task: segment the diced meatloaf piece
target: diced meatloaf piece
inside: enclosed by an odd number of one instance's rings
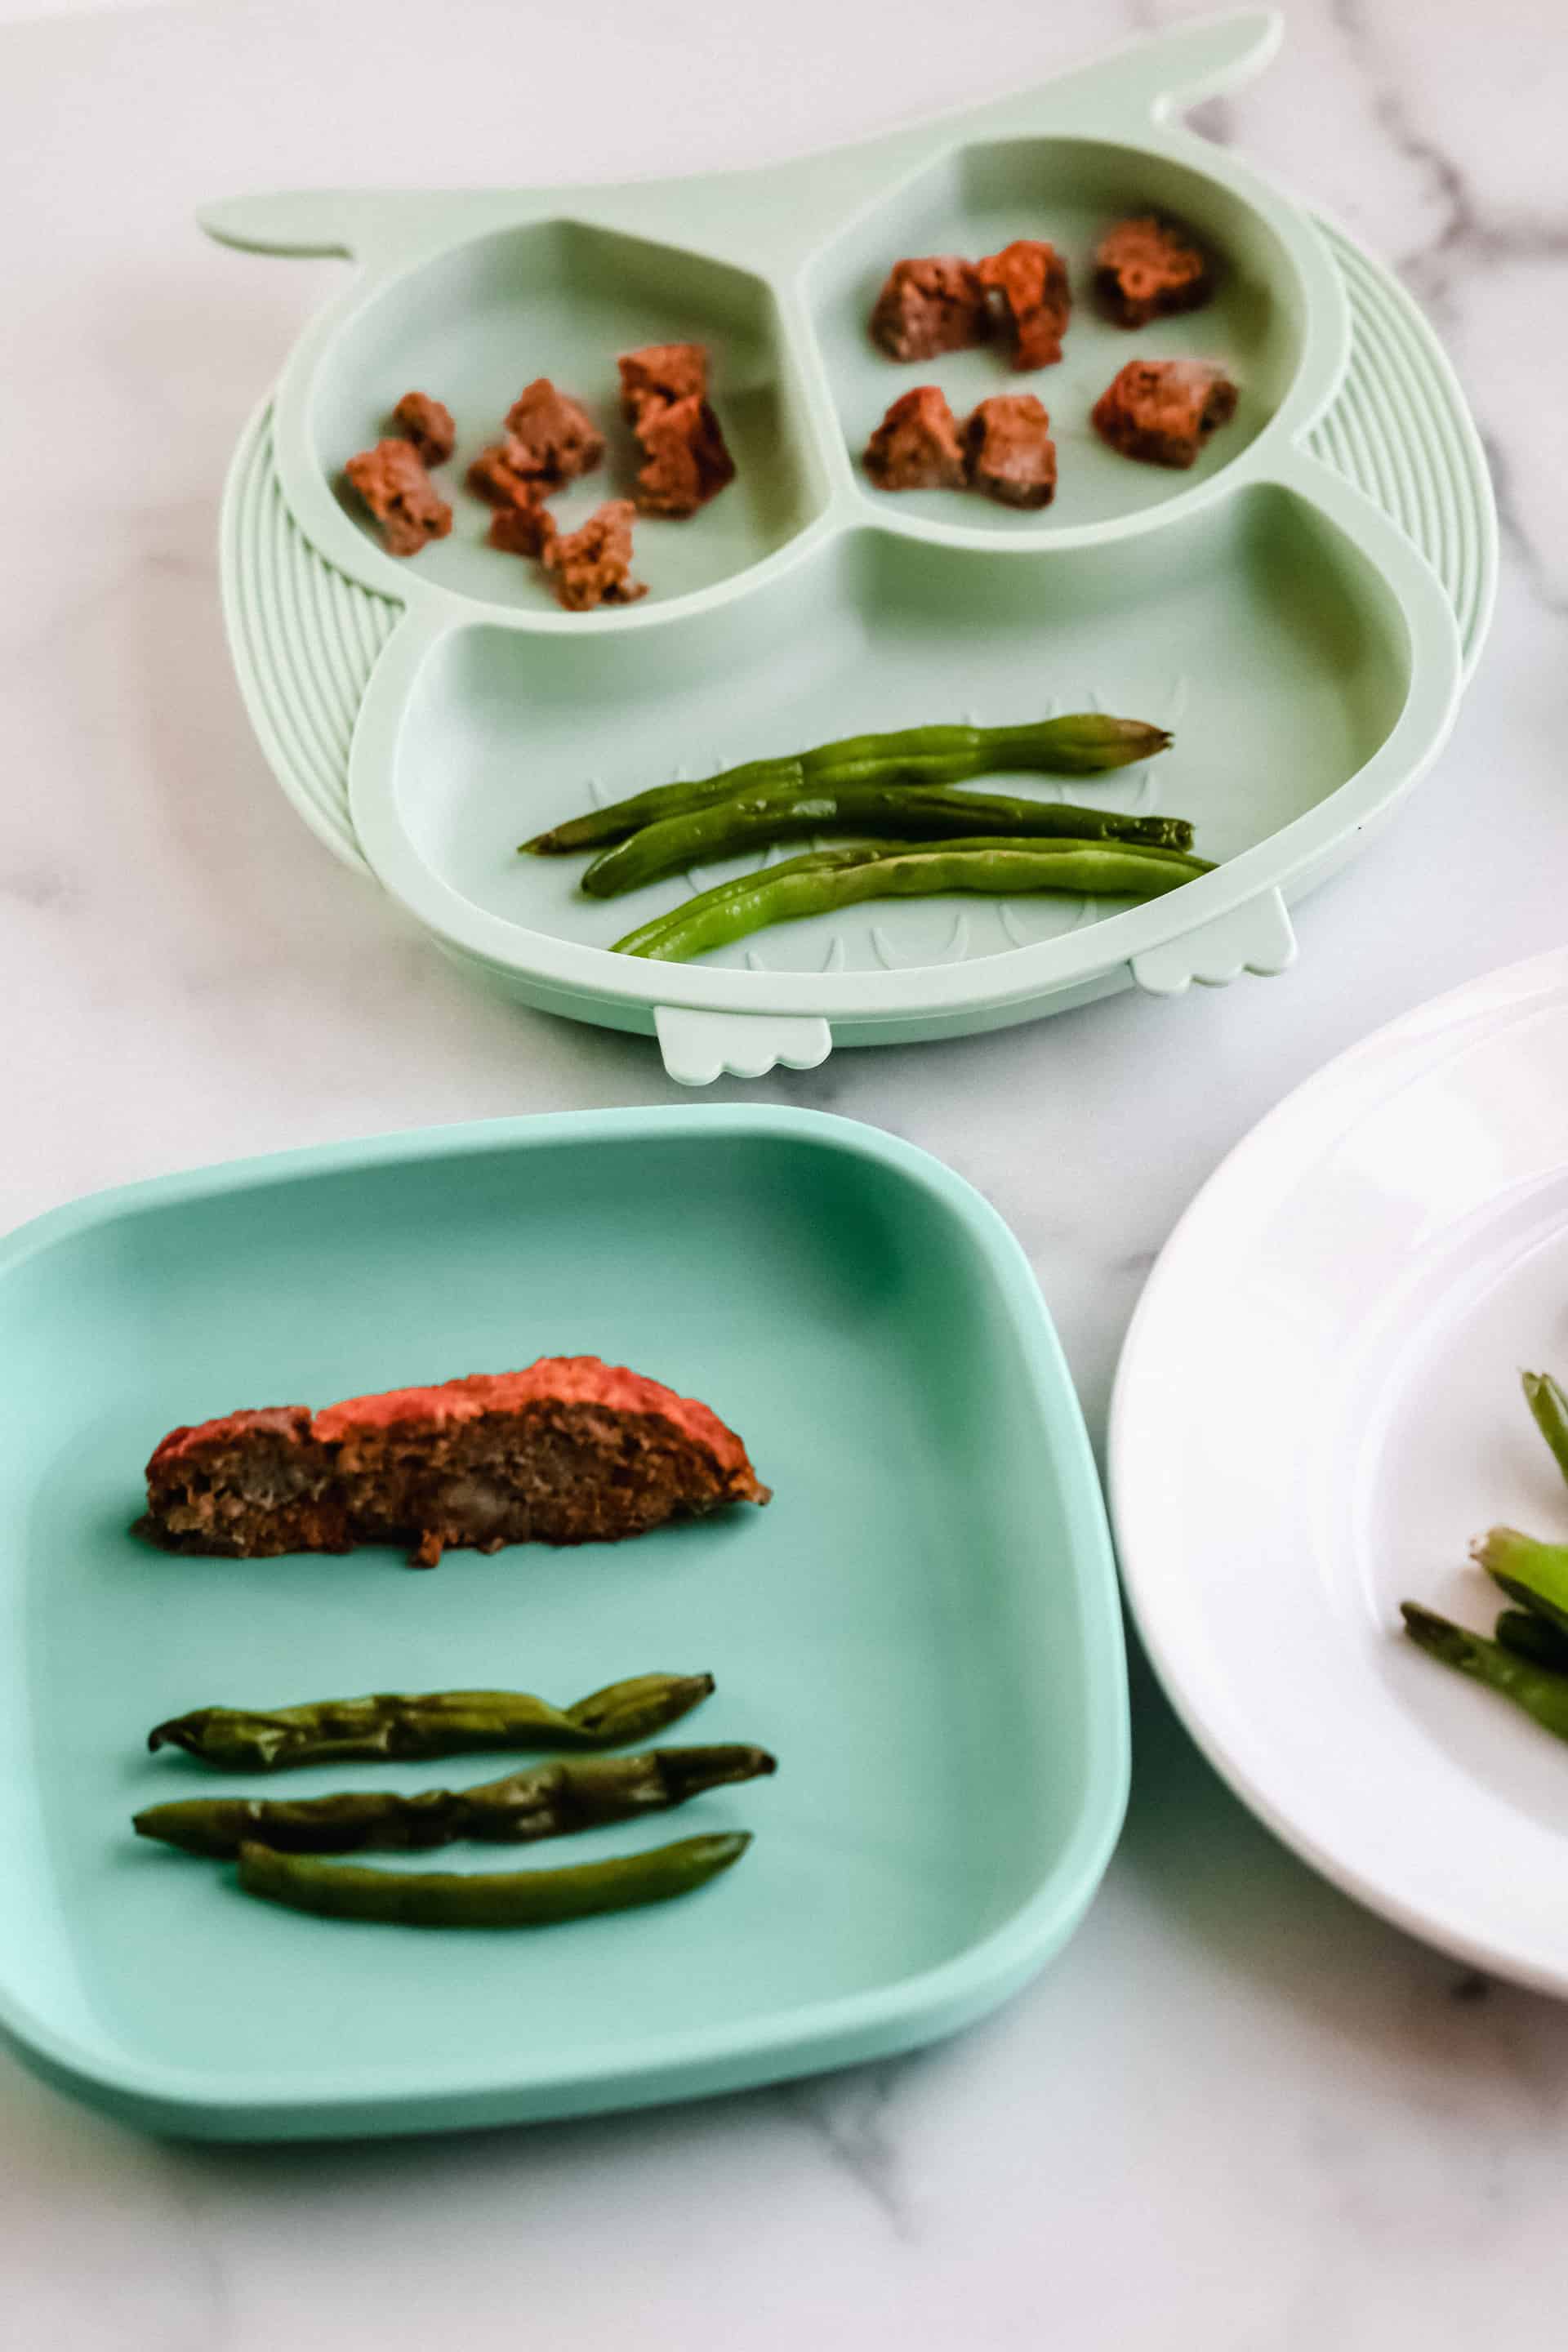
[[[646,594],[646,585],[631,579],[633,505],[628,499],[611,500],[599,507],[578,530],[569,534],[556,534],[543,551],[543,562],[551,573],[557,600],[569,611],[591,611],[602,603],[628,604]]]
[[[1095,427],[1110,446],[1131,457],[1170,467],[1190,468],[1211,433],[1230,421],[1237,408],[1237,390],[1220,366],[1194,360],[1159,362],[1132,361],[1121,369],[1090,412]]]
[[[730,484],[736,472],[716,415],[710,404],[695,394],[671,403],[644,405],[635,426],[646,459],[637,475],[637,504],[645,511],[669,517],[689,517]]]
[[[1013,366],[1018,370],[1037,369],[1061,360],[1063,337],[1072,307],[1068,265],[1048,242],[1022,238],[980,262],[977,272],[984,288],[1002,296],[1013,333]]]
[[[527,1370],[355,1398],[313,1414],[302,1406],[239,1412],[168,1433],[147,1465],[148,1511],[139,1531],[173,1551],[247,1558],[306,1551],[342,1552],[365,1542],[410,1544],[420,1565],[436,1566],[445,1548],[497,1549],[526,1540],[564,1545],[635,1536],[672,1518],[704,1515],[739,1501],[767,1502],[741,1440],[704,1405],[595,1357],[542,1360]]]
[[[488,446],[469,465],[466,478],[468,488],[495,506],[536,504],[552,487],[534,469],[532,455],[517,437],[509,435],[503,440]]]
[[[518,468],[539,478],[553,488],[591,470],[600,463],[605,447],[604,436],[580,404],[558,391],[550,379],[540,378],[527,385],[504,419],[506,432],[526,453]]]
[[[989,336],[991,323],[985,287],[974,265],[958,256],[905,258],[895,263],[877,299],[869,320],[872,338],[891,358],[917,362],[982,342]]]
[[[410,391],[401,398],[393,413],[393,421],[399,433],[409,441],[426,467],[441,464],[451,458],[456,444],[456,425],[448,409],[442,403],[421,392]]]
[[[446,537],[452,530],[452,509],[438,496],[416,449],[407,440],[387,438],[348,460],[346,476],[379,524],[387,551],[397,556],[413,555],[433,540]]]
[[[709,352],[703,344],[689,342],[647,346],[620,355],[618,362],[623,415],[634,425],[647,406],[662,406],[691,398],[705,400],[708,392]]]
[[[1057,485],[1057,455],[1046,408],[1034,394],[996,395],[981,402],[963,427],[972,486],[1005,504],[1022,509],[1040,509],[1051,502]]]
[[[492,516],[487,535],[489,545],[502,551],[532,558],[542,558],[557,535],[556,523],[542,499],[499,506]]]
[[[967,483],[967,464],[956,421],[943,394],[935,384],[916,387],[894,402],[868,441],[864,458],[865,467],[878,488],[889,491],[942,488],[963,488]]]
[[[1117,225],[1101,240],[1096,251],[1095,287],[1100,308],[1112,321],[1129,329],[1141,328],[1158,317],[1189,311],[1203,306],[1213,295],[1215,276],[1213,259],[1190,231],[1175,221],[1151,215],[1129,219]]]

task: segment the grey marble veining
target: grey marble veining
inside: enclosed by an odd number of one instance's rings
[[[1124,1841],[1085,1928],[1034,1988],[971,2033],[908,2061],[681,2111],[463,2139],[295,2150],[161,2147],[76,2108],[0,2057],[0,2352],[422,2352],[430,2343],[706,2352],[973,2346],[980,2352],[1373,2352],[1558,2346],[1568,2015],[1412,1944],[1314,1879],[1219,1788],[1135,1659],[1136,1782]],[[938,1],[803,0],[764,20],[688,0],[585,0],[571,14],[457,0],[437,18],[405,0],[277,3],[15,21],[0,30],[0,178],[10,236],[0,415],[8,480],[0,601],[0,1012],[5,1089],[0,1223],[101,1184],[173,1166],[382,1127],[671,1096],[648,1045],[492,1004],[309,838],[271,783],[232,686],[216,602],[215,508],[228,449],[335,266],[244,261],[190,234],[196,202],[242,185],[672,171],[805,150],[1034,79],[1122,31],[1199,10],[994,0],[957,18]],[[1379,1022],[1479,970],[1561,940],[1568,824],[1562,756],[1568,510],[1557,411],[1568,358],[1568,25],[1554,0],[1292,0],[1286,55],[1200,119],[1396,264],[1440,326],[1476,406],[1503,496],[1508,554],[1495,633],[1449,748],[1397,825],[1302,913],[1297,970],[1168,1004],[1128,998],[984,1040],[853,1055],[747,1090],[868,1118],[940,1153],[1009,1217],[1042,1279],[1098,1438],[1119,1343],[1153,1253],[1222,1153],[1294,1082]]]

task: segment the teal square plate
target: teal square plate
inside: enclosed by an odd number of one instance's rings
[[[9,1442],[0,1466],[0,2021],[32,2063],[80,2095],[153,2129],[212,2137],[279,2137],[452,2127],[586,2113],[734,2088],[900,2051],[954,2029],[1016,1990],[1069,1935],[1089,1901],[1119,1831],[1129,1772],[1126,1694],[1115,1579],[1097,1478],[1074,1393],[1030,1268],[1000,1217],[940,1163],[866,1127],[804,1112],[739,1108],[628,1111],[503,1122],[360,1141],[164,1179],[55,1211],[0,1244],[0,1379]],[[143,1744],[151,1723],[205,1702],[265,1705],[361,1690],[502,1684],[563,1699],[647,1669],[711,1669],[718,1693],[678,1737],[760,1741],[780,1758],[777,1778],[707,1796],[669,1826],[626,1825],[559,1843],[551,1860],[626,1851],[702,1828],[749,1827],[755,1842],[738,1868],[683,1903],[535,1932],[434,1934],[301,1917],[245,1897],[230,1871],[136,1840],[128,1817],[156,1799],[241,1786]],[[616,1547],[452,1553],[435,1574],[410,1573],[393,1550],[254,1561],[165,1557],[132,1536],[146,1456],[166,1427],[244,1403],[309,1402],[581,1351],[631,1364],[710,1402],[743,1434],[775,1501]],[[341,1768],[291,1774],[291,1794],[377,1778]],[[402,1767],[394,1786],[449,1784],[452,1761]],[[451,1867],[496,1867],[496,1855],[457,1848]]]

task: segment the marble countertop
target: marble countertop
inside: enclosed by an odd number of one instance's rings
[[[925,2054],[788,2088],[616,2120],[422,2142],[242,2150],[155,2145],[77,2107],[0,2055],[0,2347],[18,2352],[411,2352],[432,2342],[784,2352],[816,2344],[1098,2352],[1371,2352],[1561,2343],[1562,2172],[1568,2131],[1568,2011],[1468,1974],[1357,1909],[1279,1848],[1213,1778],[1134,1660],[1134,1788],[1125,1836],[1087,1925],[1041,1979],[990,2021]],[[701,0],[591,0],[552,13],[479,0],[154,8],[30,16],[8,0],[0,34],[0,185],[7,227],[0,440],[8,462],[0,618],[0,1013],[5,1083],[0,1225],[92,1188],[195,1161],[428,1120],[671,1098],[651,1045],[489,1003],[307,835],[271,781],[239,707],[216,607],[215,509],[230,445],[336,265],[259,265],[203,243],[189,224],[203,197],[270,184],[649,173],[797,152],[1033,79],[1124,32],[1201,12],[1131,0],[987,0],[958,16],[939,0],[796,0],[762,22]],[[1495,632],[1449,747],[1396,826],[1300,913],[1293,972],[1165,1003],[1130,997],[983,1040],[835,1057],[754,1091],[868,1119],[934,1150],[983,1189],[1020,1234],[1058,1324],[1097,1438],[1120,1339],[1146,1269],[1193,1191],[1260,1114],[1330,1055],[1437,989],[1562,940],[1568,800],[1561,753],[1568,627],[1568,479],[1557,447],[1568,339],[1568,28],[1552,0],[1288,0],[1289,48],[1268,76],[1203,119],[1398,266],[1441,330],[1476,406],[1501,498],[1506,556]]]

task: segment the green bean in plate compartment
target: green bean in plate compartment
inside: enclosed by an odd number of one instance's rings
[[[746,1832],[697,1836],[630,1856],[555,1869],[500,1874],[408,1873],[334,1863],[249,1843],[239,1848],[239,1883],[246,1892],[279,1905],[322,1916],[430,1928],[534,1927],[658,1903],[691,1894],[738,1861],[752,1841]]]
[[[669,1726],[712,1693],[712,1675],[650,1674],[608,1686],[563,1709],[529,1694],[489,1690],[450,1691],[419,1696],[380,1694],[348,1699],[330,1699],[262,1711],[209,1706],[160,1724],[148,1736],[149,1749],[173,1744],[218,1769],[266,1771],[351,1760],[401,1760],[489,1750],[614,1748],[648,1738]]]
[[[426,1790],[411,1796],[380,1790],[353,1790],[306,1800],[220,1797],[183,1800],[153,1806],[133,1816],[137,1833],[205,1857],[231,1860],[247,1842],[294,1853],[346,1853],[365,1850],[426,1850],[462,1840],[515,1844],[567,1834],[684,1804],[702,1792],[773,1773],[776,1760],[764,1750],[749,1745],[661,1748],[626,1757],[583,1757],[560,1759],[463,1790]]]
[[[533,855],[559,855],[622,841],[647,825],[757,790],[819,785],[891,784],[947,785],[1009,769],[1058,774],[1096,774],[1143,761],[1170,746],[1170,731],[1141,721],[1089,711],[1015,726],[940,725],[842,738],[799,754],[750,761],[700,781],[658,786],[550,827],[521,846]]]

